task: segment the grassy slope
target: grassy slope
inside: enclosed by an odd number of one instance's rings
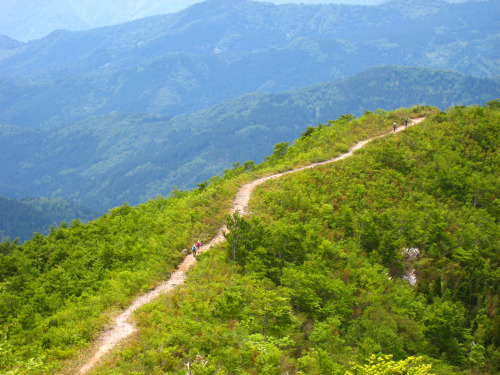
[[[499,316],[495,315],[498,301],[498,205],[497,201],[499,166],[498,154],[499,111],[488,108],[457,108],[434,116],[414,129],[378,140],[353,157],[342,162],[272,181],[260,188],[251,203],[254,216],[237,227],[239,238],[237,265],[230,261],[235,237],[230,237],[228,245],[201,256],[197,267],[191,271],[185,286],[145,307],[137,315],[141,329],[132,342],[97,369],[99,374],[123,374],[141,370],[152,373],[185,373],[187,361],[196,373],[210,374],[241,373],[281,374],[285,371],[298,374],[343,374],[351,361],[363,363],[371,353],[393,354],[396,359],[418,354],[434,365],[433,372],[439,374],[461,373],[465,371],[496,373]],[[270,157],[268,168],[288,169],[287,156],[292,155],[296,160],[318,158],[322,149],[335,154],[326,140],[347,124],[341,119],[327,127],[316,129],[295,144],[281,161]],[[415,289],[400,279],[411,263],[401,255],[402,248],[419,247],[423,255],[414,264],[420,282]],[[381,121],[390,124],[393,113],[378,115],[368,114],[361,123]]]
[[[33,240],[2,258],[2,299],[9,302],[10,308],[1,310],[3,323],[18,322],[8,330],[20,356],[47,353],[50,366],[71,368],[76,353],[106,324],[115,309],[128,304],[133,295],[152,286],[158,280],[166,276],[179,259],[178,251],[196,237],[206,240],[218,229],[239,183],[254,177],[244,173],[243,166],[226,171],[224,179],[212,179],[207,189],[190,193],[175,192],[170,199],[158,198],[136,208],[124,206],[87,225],[73,223],[71,228],[59,228],[46,237]],[[239,362],[281,363],[291,370],[310,368],[322,355],[340,369],[347,358],[361,360],[361,356],[376,350],[371,339],[357,355],[350,351],[331,357],[331,346],[312,351],[315,342],[308,339],[317,323],[304,306],[301,311],[291,302],[293,295],[274,286],[272,278],[250,277],[226,262],[224,251],[214,255],[207,254],[192,272],[186,286],[173,295],[143,309],[139,316],[143,328],[132,344],[112,360],[114,365],[105,364],[98,373],[119,373],[146,368],[151,370],[156,367],[178,371],[187,359],[194,360],[197,354],[210,357],[214,366],[221,367],[220,358],[228,357],[223,366],[228,370]],[[394,120],[398,121],[407,116],[417,117],[435,110],[424,108],[391,112],[367,113],[362,119],[349,122],[347,117],[307,131],[284,156],[276,152],[253,172],[255,176],[338,155],[356,141],[386,130]],[[391,290],[380,276],[384,267],[373,263],[388,261],[374,256],[370,261],[359,257],[361,250],[351,243],[345,248],[332,242],[322,247],[333,246],[336,261],[348,259],[349,267],[335,270],[331,277],[347,277],[358,266],[369,275],[376,291]],[[262,304],[270,303],[279,309],[266,325],[266,335],[279,341],[261,339],[266,312]],[[348,285],[345,304],[352,307],[355,288]],[[409,304],[414,298],[410,289],[403,287],[399,292]],[[25,265],[30,259],[36,260],[36,272]],[[260,220],[271,221],[272,211],[266,211]],[[31,295],[39,296],[25,306],[20,305]],[[366,299],[371,290],[360,288],[361,296]],[[327,288],[345,288],[337,280]],[[331,233],[326,235],[331,242],[339,234]],[[272,358],[263,358],[262,353],[268,349]],[[47,309],[47,303],[54,303],[60,308]],[[289,270],[289,278],[301,270]],[[78,284],[84,275],[88,284]],[[417,297],[414,302],[419,306],[424,302]],[[214,302],[219,312],[213,316]],[[284,230],[293,235],[293,227]],[[316,248],[318,240],[310,239]],[[55,286],[54,280],[65,280]],[[313,225],[310,229],[314,233],[318,228]],[[332,345],[338,349],[341,342]],[[359,273],[352,277],[357,280]]]
[[[40,236],[13,250],[9,244],[3,244],[1,262],[2,300],[6,302],[0,312],[3,324],[15,323],[9,329],[9,333],[20,357],[45,353],[50,363],[70,357],[87,342],[106,324],[113,310],[128,303],[134,295],[151,287],[158,280],[165,277],[179,260],[180,250],[185,247],[196,237],[206,240],[214,234],[223,222],[230,202],[240,181],[252,178],[249,174],[240,175],[246,168],[239,166],[225,172],[225,178],[212,178],[207,189],[190,193],[175,191],[169,199],[159,197],[135,208],[125,206],[112,210],[108,215],[84,225],[78,222],[72,223],[70,228],[59,227],[47,236]],[[338,154],[349,142],[381,132],[383,120],[372,128],[361,125],[360,131],[354,131],[344,124],[338,136],[347,144],[336,150],[329,149],[329,155]],[[269,161],[260,167],[262,173],[270,173],[280,167],[274,165],[276,156],[272,156]],[[395,116],[390,113],[385,125],[389,124]],[[315,161],[318,156],[313,153],[308,158]]]

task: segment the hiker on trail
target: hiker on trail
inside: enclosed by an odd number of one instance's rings
[[[395,132],[396,132],[397,125],[395,121],[393,124],[394,133]]]
[[[193,256],[196,257],[197,247],[196,249],[196,244],[193,244],[192,249]]]
[[[201,241],[198,240],[196,243],[196,246],[198,253],[202,244]]]
[[[408,124],[408,118],[406,118],[405,121],[405,128],[407,128]]]

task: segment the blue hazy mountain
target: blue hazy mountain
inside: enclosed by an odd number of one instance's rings
[[[135,205],[159,194],[168,195],[174,186],[184,189],[191,188],[228,168],[235,162],[260,161],[271,152],[276,143],[293,141],[310,125],[316,125],[349,113],[359,116],[366,110],[399,108],[419,104],[433,105],[443,109],[456,104],[481,104],[500,97],[500,84],[498,80],[475,78],[452,72],[420,68],[383,67],[373,68],[350,79],[315,85],[282,93],[251,93],[236,99],[226,101],[200,112],[172,117],[143,114],[110,114],[89,118],[73,124],[40,130],[5,125],[0,128],[0,195],[12,197],[39,196],[61,197],[103,211],[121,204],[125,201]]]
[[[211,0],[196,4],[176,13],[146,18],[118,25],[78,32],[56,31],[42,39],[22,44],[8,43],[3,47],[0,60],[0,121],[20,126],[38,128],[61,125],[108,113],[144,113],[171,116],[195,112],[250,92],[278,92],[349,77],[378,65],[419,66],[453,70],[477,77],[497,77],[500,73],[498,40],[497,1],[487,1],[452,4],[443,1],[397,0],[377,6],[274,4],[243,0]]]

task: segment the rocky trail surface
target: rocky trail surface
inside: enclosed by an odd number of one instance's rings
[[[116,346],[121,341],[130,335],[136,330],[132,323],[128,321],[132,313],[140,307],[156,298],[160,295],[168,292],[172,290],[178,285],[183,284],[186,278],[186,272],[196,261],[192,254],[188,254],[180,264],[176,271],[172,273],[169,279],[161,283],[154,289],[147,293],[136,298],[129,307],[117,316],[109,329],[103,332],[97,340],[93,356],[79,369],[78,374],[86,374],[102,357]],[[238,212],[242,216],[246,214],[250,198],[255,187],[271,179],[276,179],[289,174],[342,160],[352,155],[357,150],[361,148],[374,139],[384,137],[390,133],[386,133],[359,142],[353,145],[347,153],[342,154],[335,158],[320,162],[315,163],[302,167],[288,171],[260,178],[241,186],[237,193],[232,205],[231,214]],[[201,246],[200,252],[206,251],[225,240],[223,233],[227,230],[224,225],[215,237],[208,243]],[[423,117],[412,119],[408,124],[409,127],[419,123],[425,119]],[[400,132],[406,128],[400,125],[395,132]]]

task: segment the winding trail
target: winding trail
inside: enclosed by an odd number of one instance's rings
[[[188,254],[183,260],[176,271],[172,273],[169,279],[159,284],[156,288],[145,294],[136,298],[128,308],[116,317],[114,323],[110,329],[102,333],[95,343],[96,350],[94,354],[78,371],[79,374],[84,374],[91,370],[94,365],[99,362],[102,357],[116,346],[121,341],[137,330],[128,320],[133,312],[143,305],[172,290],[178,285],[183,284],[186,278],[186,272],[196,261],[192,254]],[[237,212],[242,216],[247,213],[248,205],[250,198],[255,187],[269,180],[279,178],[286,175],[314,167],[339,161],[353,155],[355,151],[363,147],[372,140],[386,136],[393,132],[386,133],[359,142],[353,145],[347,153],[342,154],[335,158],[320,162],[315,163],[302,167],[288,171],[260,178],[241,186],[237,193],[232,205],[231,214]],[[223,233],[227,230],[225,224],[210,242],[204,245],[200,248],[200,252],[206,251],[225,240]],[[409,120],[408,126],[412,126],[419,123],[426,118],[422,117]],[[396,133],[402,131],[405,127],[401,125],[396,129]]]

